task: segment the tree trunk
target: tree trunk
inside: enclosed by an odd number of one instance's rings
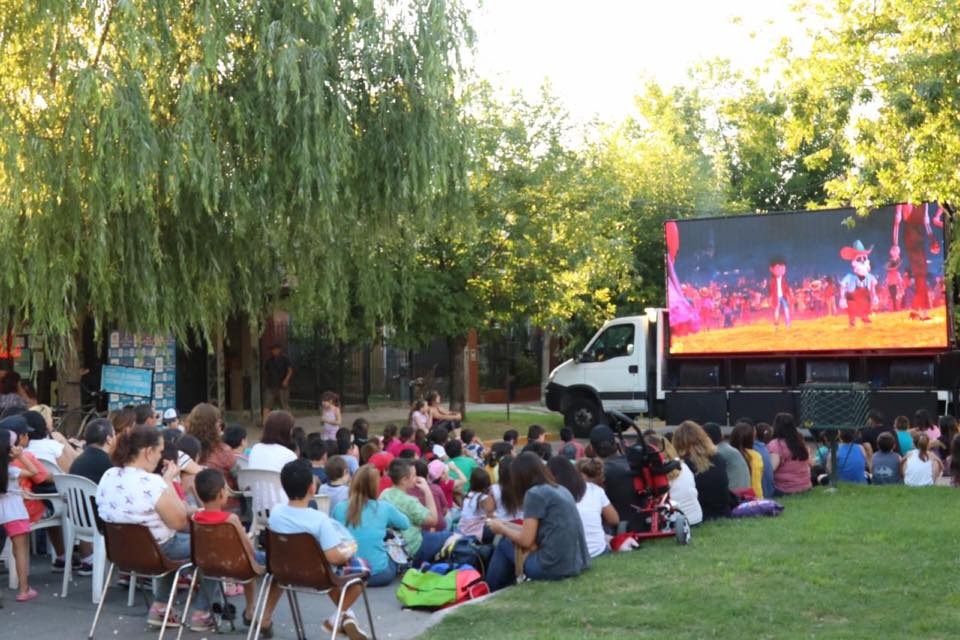
[[[467,344],[467,335],[446,338],[450,362],[450,380],[449,403],[451,411],[457,411],[466,419],[466,386],[467,382],[465,373],[466,361],[465,355]]]
[[[542,337],[541,358],[541,404],[545,405],[546,397],[545,399],[547,379],[551,369],[551,351],[552,331],[544,328]]]
[[[78,432],[82,418],[82,399],[81,382],[83,357],[83,327],[85,318],[79,315],[70,336],[65,339],[70,342],[64,345],[63,353],[57,364],[58,398],[60,404],[66,405],[67,411],[64,421],[61,425],[60,429],[65,435],[72,436]]]

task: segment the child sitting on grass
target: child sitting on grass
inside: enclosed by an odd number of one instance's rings
[[[476,439],[474,431],[470,429],[463,429],[461,433],[461,441],[463,445],[464,452],[471,457],[478,463],[482,463],[484,456],[484,448],[482,443]]]
[[[893,451],[896,444],[895,436],[889,432],[882,432],[877,438],[878,452],[873,455],[872,464],[873,471],[872,478],[872,483],[876,485],[895,484],[902,484],[901,466],[901,457]]]
[[[465,536],[473,536],[480,542],[483,538],[485,519],[493,516],[496,508],[496,502],[491,493],[490,475],[483,469],[478,467],[472,470],[470,478],[471,489],[464,498],[458,528],[458,532]]]
[[[316,481],[309,463],[303,459],[285,464],[281,472],[281,484],[289,500],[288,504],[275,506],[268,520],[269,529],[275,533],[284,534],[310,533],[315,537],[333,571],[340,576],[369,574],[369,566],[361,559],[356,557],[357,543],[343,525],[322,512],[309,508],[309,503],[316,491]],[[352,640],[367,640],[370,636],[358,623],[351,606],[361,595],[362,589],[361,584],[352,584],[342,596],[344,611],[339,631],[345,634]],[[333,633],[336,619],[335,613],[331,615],[322,623],[326,633]],[[335,606],[341,601],[340,589],[333,588],[327,593]]]
[[[219,470],[205,469],[196,476],[194,483],[196,494],[203,508],[192,516],[195,523],[205,525],[229,524],[236,528],[248,559],[258,574],[263,575],[266,558],[263,551],[255,551],[237,515],[225,510],[229,495],[225,479]],[[265,638],[272,638],[272,614],[282,593],[278,587],[271,587],[263,617],[260,635]],[[250,626],[254,608],[254,601],[256,590],[256,583],[252,581],[243,585],[243,592],[245,599],[245,609],[243,613],[243,621],[246,626]]]
[[[316,495],[323,496],[328,496],[330,503],[329,511],[332,513],[337,504],[348,499],[351,476],[348,470],[346,461],[340,456],[336,456],[328,459],[324,469],[329,483],[321,485]]]

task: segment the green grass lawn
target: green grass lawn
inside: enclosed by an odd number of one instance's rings
[[[527,428],[532,424],[538,424],[544,427],[548,433],[558,434],[563,425],[563,416],[558,413],[541,413],[511,410],[509,422],[505,411],[472,411],[467,414],[464,426],[474,430],[482,440],[499,439],[507,429],[516,429],[521,436],[526,436]]]
[[[860,487],[843,486],[833,495],[819,488],[807,495],[782,499],[786,509],[780,517],[712,522],[694,528],[692,545],[681,548],[671,539],[646,542],[636,551],[601,558],[580,578],[552,583],[526,583],[509,589],[486,602],[461,608],[428,632],[425,638],[750,638],[947,638],[956,636],[960,619],[960,590],[957,586],[960,571],[956,539],[959,493],[950,488]]]

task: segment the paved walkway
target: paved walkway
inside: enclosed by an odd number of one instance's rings
[[[34,557],[30,585],[40,593],[39,597],[28,603],[15,603],[16,592],[6,588],[8,578],[5,571],[0,571],[3,607],[0,611],[0,638],[75,639],[86,638],[96,607],[91,603],[90,578],[74,577],[67,598],[59,598],[63,575],[50,572],[48,558]],[[418,637],[439,615],[401,609],[395,596],[398,580],[392,586],[368,590],[378,637],[393,640],[404,640]],[[155,639],[158,633],[146,626],[146,607],[142,596],[138,595],[133,607],[126,607],[127,589],[115,587],[109,590],[97,632],[96,638]],[[309,637],[323,636],[321,625],[324,619],[335,610],[327,596],[301,596],[300,601]],[[285,598],[278,607],[274,619],[274,637],[280,640],[292,639],[296,637]],[[184,639],[214,638],[216,634],[202,634],[184,630]],[[361,601],[352,607],[367,628],[365,613]],[[246,630],[238,619],[238,632],[226,636],[237,638],[245,637]],[[244,600],[241,596],[230,600],[242,611]],[[179,596],[181,605],[186,592],[181,590]],[[165,636],[173,640],[175,634]]]

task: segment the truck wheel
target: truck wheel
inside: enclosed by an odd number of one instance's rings
[[[572,400],[564,413],[565,421],[565,425],[572,429],[576,437],[584,438],[589,437],[590,432],[600,419],[600,408],[592,399],[580,397]]]

